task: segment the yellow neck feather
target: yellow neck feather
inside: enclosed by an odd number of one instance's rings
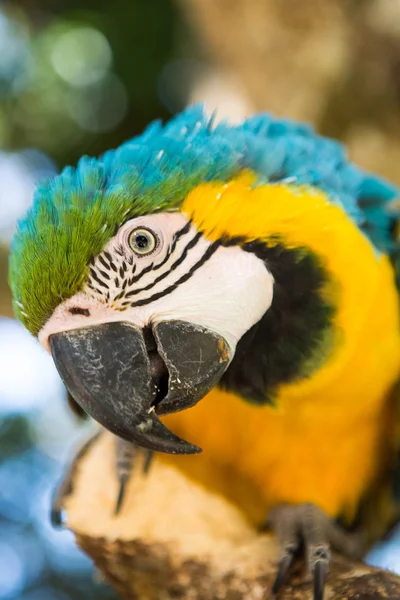
[[[231,498],[255,521],[265,516],[270,508],[278,503],[314,502],[332,516],[343,515],[350,521],[354,516],[363,497],[376,494],[376,486],[395,457],[397,408],[390,393],[399,376],[400,360],[399,301],[392,267],[387,256],[378,254],[369,241],[341,208],[333,205],[324,193],[308,188],[295,188],[287,185],[275,184],[252,188],[253,176],[247,174],[226,185],[215,183],[203,184],[190,193],[182,208],[211,240],[224,235],[274,243],[275,238],[290,248],[307,247],[317,254],[329,273],[333,284],[325,292],[333,295],[337,309],[334,319],[337,343],[323,366],[309,378],[282,386],[275,406],[256,407],[231,394],[215,389],[194,408],[168,417],[169,426],[180,435],[204,448],[204,454],[194,457],[173,457],[169,459],[204,484]]]
[[[341,207],[334,205],[322,191],[307,186],[297,187],[285,184],[270,184],[254,187],[254,174],[247,172],[227,184],[215,183],[205,183],[194,189],[185,200],[182,209],[209,239],[215,240],[225,236],[231,238],[240,237],[249,240],[262,240],[269,245],[281,243],[288,248],[307,248],[316,254],[330,276],[330,284],[321,292],[338,308],[334,321],[336,344],[342,344],[341,362],[335,354],[318,373],[317,377],[289,386],[297,396],[312,386],[319,387],[326,375],[332,377],[334,369],[341,369],[340,363],[354,351],[352,340],[357,341],[357,334],[370,309],[370,299],[375,299],[380,281],[382,262],[386,263],[386,270],[392,271],[386,256],[381,256]],[[341,339],[346,331],[346,343]]]

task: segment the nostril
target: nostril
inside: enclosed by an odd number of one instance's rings
[[[70,308],[69,309],[69,313],[73,315],[81,315],[87,317],[91,316],[90,315],[90,311],[88,309],[79,307],[72,307]]]

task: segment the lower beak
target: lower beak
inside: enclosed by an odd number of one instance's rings
[[[174,454],[186,454],[199,453],[201,449],[181,439],[166,428],[156,415],[176,412],[194,405],[217,383],[229,364],[229,352],[227,343],[223,338],[202,327],[181,321],[165,321],[156,325],[151,329],[140,329],[128,323],[122,322],[109,323],[53,334],[50,338],[50,347],[55,364],[67,388],[75,400],[89,415],[114,434],[147,449]]]

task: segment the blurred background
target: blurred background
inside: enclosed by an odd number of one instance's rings
[[[74,163],[83,154],[96,155],[139,133],[152,118],[167,118],[194,100],[204,100],[211,110],[218,106],[219,114],[235,121],[259,109],[313,122],[321,132],[345,141],[355,162],[400,183],[400,0],[238,0],[86,0],[0,0],[0,600],[114,599],[114,593],[94,577],[92,566],[76,547],[71,533],[51,530],[48,517],[51,491],[66,459],[85,430],[68,411],[64,391],[49,357],[12,317],[10,295],[7,284],[7,250],[17,219],[28,207],[36,181]],[[395,534],[371,553],[369,561],[400,572],[400,535]]]

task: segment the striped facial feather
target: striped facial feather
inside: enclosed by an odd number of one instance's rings
[[[87,286],[87,293],[100,301],[110,305],[117,310],[123,311],[130,307],[144,306],[174,291],[180,285],[189,279],[213,254],[219,246],[219,242],[209,243],[194,226],[180,215],[169,215],[168,223],[176,222],[176,229],[173,233],[164,227],[166,215],[155,215],[151,218],[147,217],[135,219],[125,224],[116,237],[107,246],[104,251],[91,261]],[[142,227],[155,233],[158,238],[158,247],[149,255],[138,256],[129,246],[129,234]]]
[[[223,336],[230,346],[233,355],[238,341],[247,330],[262,317],[271,304],[273,289],[273,279],[262,260],[237,246],[224,246],[220,240],[208,240],[184,214],[177,212],[169,212],[139,217],[126,222],[106,246],[101,253],[91,259],[88,271],[88,278],[84,289],[59,305],[39,334],[39,340],[48,349],[48,339],[53,333],[114,321],[124,321],[142,327],[166,320],[185,320],[210,329]],[[132,247],[132,239],[144,232],[155,242],[149,253],[138,254]]]

